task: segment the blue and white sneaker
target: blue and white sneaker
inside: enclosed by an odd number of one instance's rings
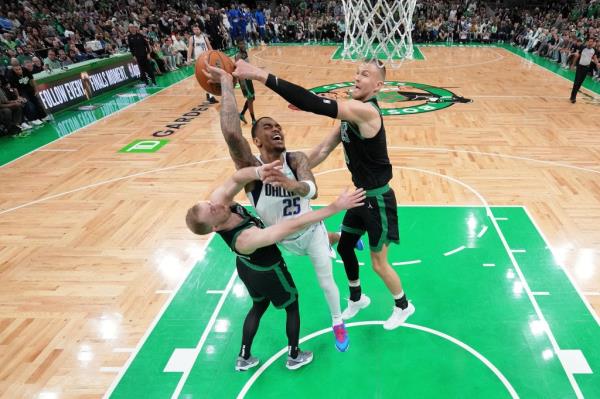
[[[335,345],[339,352],[344,352],[348,349],[349,345],[349,340],[347,331],[343,322],[341,324],[333,326],[333,332],[335,336]]]
[[[359,239],[356,244],[355,247],[358,251],[363,251],[364,249],[364,243],[362,239],[363,238],[359,238]]]

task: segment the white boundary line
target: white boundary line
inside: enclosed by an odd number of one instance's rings
[[[96,120],[91,123],[77,129],[48,143],[33,150],[0,166],[2,168],[7,166],[18,160],[36,152],[47,146],[72,135],[73,134],[81,130],[89,127],[101,121],[104,121],[113,116],[119,113],[128,109],[133,106],[138,104],[162,92],[165,89],[157,91],[158,92],[154,93],[146,96],[137,102],[131,103],[115,112]],[[189,79],[195,75],[192,75],[179,81],[168,87],[173,87]]]
[[[575,289],[579,296],[598,325],[600,326],[600,319],[587,299],[568,270],[561,262],[557,262],[555,256],[554,259],[555,261],[563,271],[569,280],[571,284]],[[550,249],[554,257],[554,253],[551,246],[549,241],[545,235],[539,227],[536,221],[533,216],[525,206],[522,206],[538,233],[542,238],[545,243]]]
[[[475,357],[491,370],[502,383],[510,394],[512,398],[519,398],[518,394],[505,376],[500,371],[497,367],[475,349],[461,341],[449,335],[433,329],[415,324],[405,323],[400,328],[408,328],[418,330],[427,333],[432,334],[451,342],[465,350]],[[287,347],[276,353],[263,364],[252,376],[246,383],[238,395],[236,399],[243,399],[253,384],[272,363],[287,352]],[[304,337],[300,340],[300,344],[331,331],[331,328],[326,328],[312,333]],[[382,325],[384,321],[365,321],[346,324],[346,328],[370,325]]]
[[[549,340],[553,348],[554,352],[558,354],[561,349],[558,344],[555,337],[540,308],[535,297],[532,292],[518,263],[515,258],[499,225],[495,218],[491,217],[490,219],[497,232],[500,239],[511,262],[519,277],[521,283],[535,311],[538,318],[547,328],[544,329]],[[558,357],[565,373],[578,399],[584,397],[573,375],[567,371],[567,365]]]
[[[177,399],[179,396],[185,384],[201,350],[208,336],[212,329],[218,315],[228,295],[232,288],[237,276],[237,270],[234,270],[226,287],[219,300],[203,333],[194,350],[193,361],[191,362],[192,366],[183,373],[176,388],[171,397],[173,399]]]
[[[457,248],[452,250],[445,253],[444,252],[444,256],[450,256],[465,249],[467,247],[463,245]]]
[[[532,295],[537,296],[549,296],[550,294],[549,292],[545,291],[534,291],[533,290]]]
[[[401,266],[406,265],[419,264],[423,262],[419,259],[417,260],[408,261],[400,262],[394,262],[393,261],[392,266]]]
[[[477,234],[477,238],[481,238],[487,231],[488,230],[488,226],[486,225],[484,225],[481,231]]]
[[[482,266],[485,267],[494,267],[497,265],[493,263],[483,263]]]
[[[196,263],[201,261],[203,259],[198,259],[185,273],[181,278],[176,288],[172,292],[169,297],[163,305],[161,309],[155,317],[134,349],[125,364],[121,369],[117,377],[116,377],[102,398],[107,399],[110,397],[125,373],[128,369],[135,358],[160,320],[183,284],[186,280],[193,269]],[[213,232],[205,241],[203,249],[208,248],[215,235]]]

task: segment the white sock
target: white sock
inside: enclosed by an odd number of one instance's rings
[[[359,287],[360,285],[360,279],[356,279],[358,280],[350,281],[349,282],[349,286],[352,287]]]
[[[405,294],[403,290],[401,290],[401,292],[397,295],[395,295],[393,296],[395,300],[397,299],[401,299]]]

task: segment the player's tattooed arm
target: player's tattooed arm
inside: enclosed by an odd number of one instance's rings
[[[288,178],[281,170],[281,168],[271,168],[265,171],[262,176],[262,181],[271,185],[284,188],[286,190],[294,193],[303,197],[310,196],[311,200],[317,197],[317,189],[314,177],[311,171],[308,163],[308,159],[304,153],[300,152],[290,152],[290,165],[296,172],[298,180]]]
[[[315,188],[313,196],[310,198],[314,199],[318,197],[318,191],[314,176],[309,165],[308,157],[302,152],[292,152],[290,155],[290,159],[291,167],[296,170],[298,181],[296,182],[296,187],[290,191],[294,192],[299,195],[304,197],[308,195],[311,189],[310,184],[305,182],[312,182]]]
[[[220,118],[221,129],[232,159],[237,169],[249,166],[256,166],[260,164],[252,154],[250,146],[248,142],[243,136],[235,96],[232,76],[222,69],[210,66],[206,63],[206,74],[210,81],[220,83],[221,87],[222,95]]]

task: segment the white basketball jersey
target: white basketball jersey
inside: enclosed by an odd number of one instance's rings
[[[282,188],[256,181],[254,190],[246,193],[251,203],[254,207],[258,215],[264,222],[268,226],[274,225],[282,220],[293,218],[310,211],[310,200],[297,195]],[[294,171],[288,164],[288,154],[284,151],[283,158],[282,172],[289,178],[298,181]],[[285,240],[292,239],[302,234],[304,230],[285,237]],[[262,163],[263,163],[259,156],[255,157]]]
[[[197,60],[200,55],[204,52],[208,50],[208,46],[206,42],[204,34],[199,37],[198,37],[194,35],[192,40],[193,40],[193,52],[194,59],[196,59]]]

